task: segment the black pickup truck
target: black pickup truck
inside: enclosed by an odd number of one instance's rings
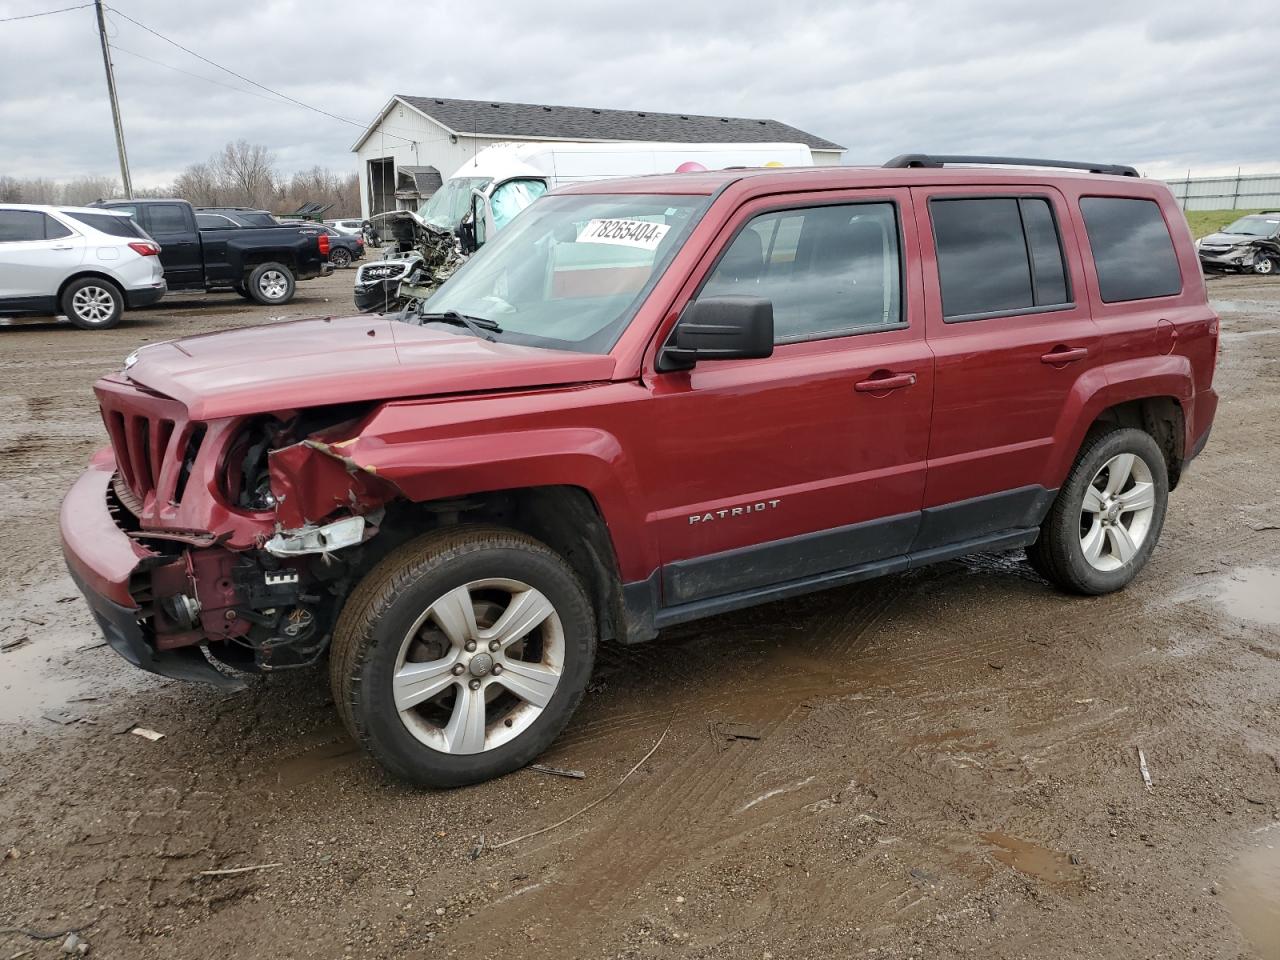
[[[172,199],[98,201],[93,205],[126,212],[162,247],[160,256],[169,290],[233,290],[246,298],[268,306],[286,303],[294,296],[296,281],[326,276],[335,269],[329,262],[329,236],[308,226],[284,225],[219,229],[198,229],[194,208],[187,201]]]

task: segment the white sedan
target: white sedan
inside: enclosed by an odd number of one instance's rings
[[[3,203],[0,207],[0,315],[65,315],[72,324],[84,329],[106,329],[118,324],[125,309],[157,303],[167,291],[158,246],[128,215],[105,209]]]

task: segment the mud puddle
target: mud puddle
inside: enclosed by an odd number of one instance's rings
[[[66,576],[50,577],[40,584],[25,586],[21,595],[0,603],[0,698],[0,724],[39,724],[52,730],[55,724],[93,723],[94,715],[125,685],[133,689],[147,682],[141,671],[108,671],[105,667],[116,655],[105,643],[75,587]],[[109,686],[102,681],[102,674],[110,672],[113,678]]]
[[[993,855],[997,861],[1021,873],[1049,882],[1063,882],[1075,879],[1079,876],[1078,868],[1072,864],[1069,856],[1038,844],[998,831],[992,831],[979,834],[983,840],[994,848]]]
[[[1269,845],[1249,851],[1234,864],[1230,877],[1223,885],[1223,898],[1236,925],[1248,940],[1253,950],[1261,960],[1280,960],[1280,847]]]
[[[288,790],[337,774],[360,759],[362,755],[361,749],[340,726],[323,731],[324,743],[290,759],[275,764],[264,780],[269,787]]]
[[[1280,625],[1280,569],[1261,567],[1239,568],[1218,585],[1217,601],[1235,616],[1269,625]]]

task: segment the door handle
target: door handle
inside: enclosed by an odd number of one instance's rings
[[[875,377],[857,382],[854,389],[858,392],[873,393],[886,392],[891,390],[904,388],[914,385],[917,381],[916,373],[912,372],[881,377]]]
[[[1053,365],[1063,365],[1085,359],[1088,354],[1088,348],[1078,347],[1073,348],[1061,347],[1041,356],[1041,362]]]
[[[62,244],[58,245],[53,245],[50,249],[58,251],[72,250],[73,246],[69,244]]]

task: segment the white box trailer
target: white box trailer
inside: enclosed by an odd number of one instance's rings
[[[800,143],[550,143],[522,142],[497,144],[483,150],[456,170],[441,188],[417,212],[426,223],[457,233],[463,222],[476,213],[477,241],[503,227],[512,217],[544,193],[565,184],[609,178],[734,167],[812,166],[811,148]]]

